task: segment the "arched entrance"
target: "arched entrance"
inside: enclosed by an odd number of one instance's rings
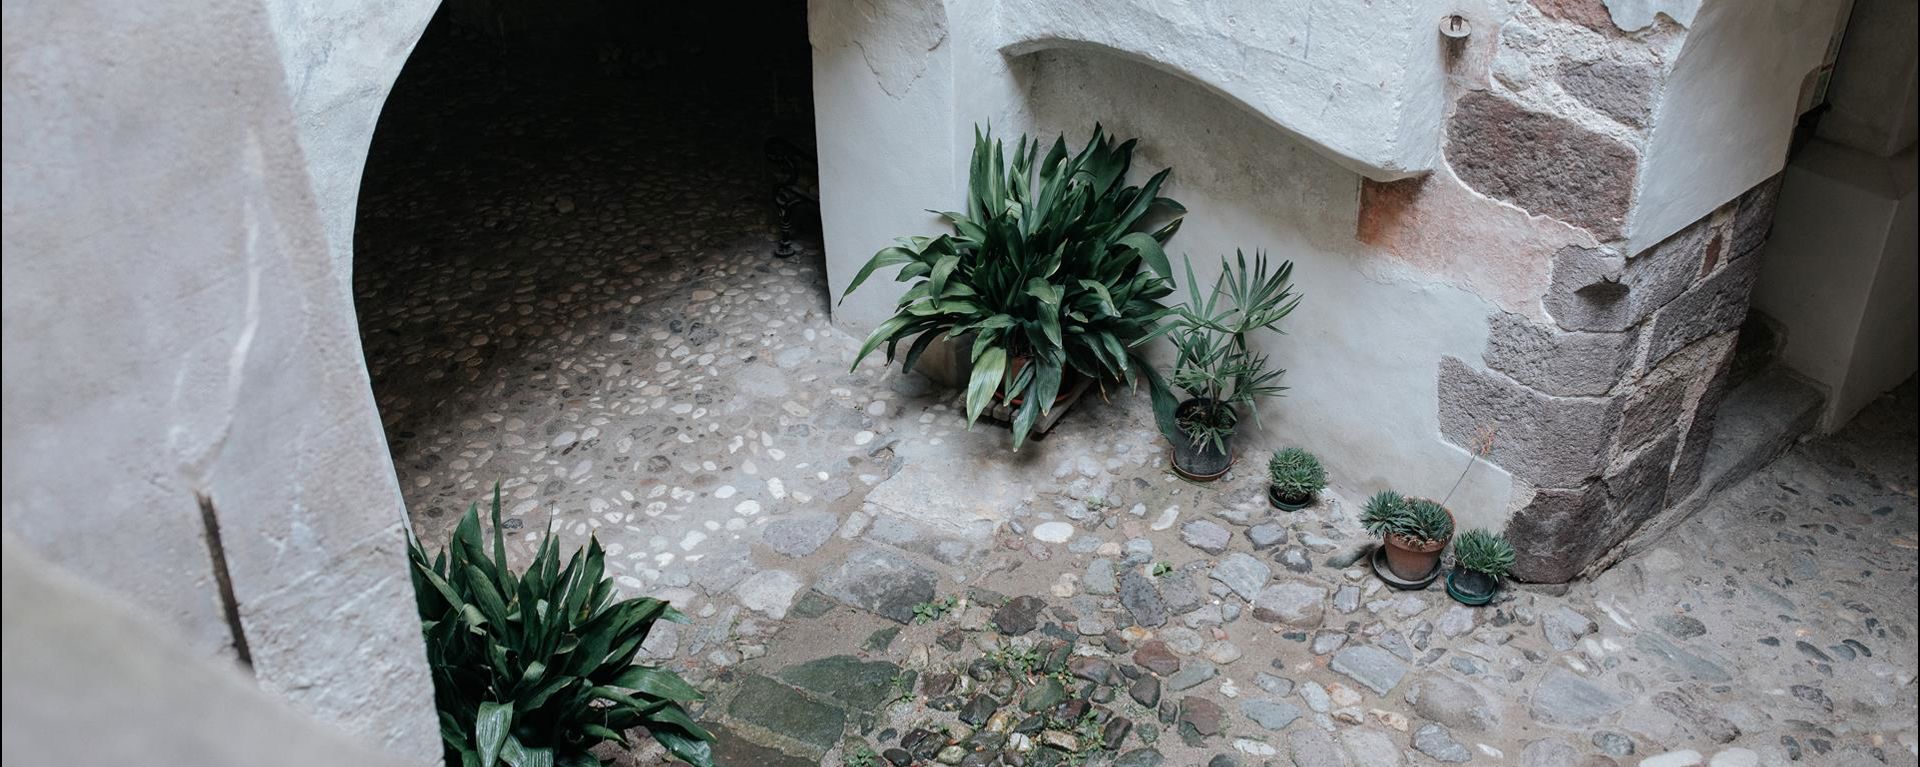
[[[386,101],[368,154],[353,234],[353,290],[373,389],[412,522],[425,538],[437,541],[463,510],[501,482],[510,526],[532,541],[553,514],[559,530],[576,537],[608,525],[627,532],[601,535],[627,551],[614,568],[630,587],[652,586],[706,552],[678,546],[703,525],[663,532],[644,521],[675,507],[652,493],[694,492],[697,478],[665,479],[662,464],[688,464],[696,475],[735,433],[719,418],[752,366],[766,363],[766,337],[786,314],[825,318],[827,306],[812,199],[811,83],[803,6],[748,1],[719,8],[581,6],[536,17],[508,8],[451,0],[429,25]],[[776,186],[794,225],[782,258],[775,204]]]

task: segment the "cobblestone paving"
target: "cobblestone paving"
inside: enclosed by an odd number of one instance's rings
[[[698,713],[722,734],[722,764],[1513,765],[1915,764],[1915,397],[1911,384],[1836,438],[1808,443],[1730,490],[1654,549],[1570,590],[1510,589],[1486,608],[1456,606],[1440,588],[1396,593],[1366,571],[1354,500],[1373,489],[1336,485],[1316,507],[1290,514],[1266,506],[1261,478],[1242,470],[1211,486],[1174,479],[1140,397],[1082,402],[1051,436],[1014,456],[995,427],[964,430],[953,394],[876,364],[846,372],[856,341],[831,326],[818,252],[773,260],[754,102],[728,108],[617,97],[604,87],[537,88],[452,69],[404,79],[369,166],[355,283],[375,388],[416,531],[443,540],[458,512],[500,481],[520,557],[550,528],[571,543],[597,533],[624,589],[670,598],[695,621],[658,630],[646,650],[712,692]],[[620,760],[653,765],[660,755],[642,750]]]

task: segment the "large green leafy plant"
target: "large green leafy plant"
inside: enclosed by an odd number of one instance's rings
[[[1139,364],[1132,347],[1151,336],[1168,310],[1157,301],[1173,291],[1169,264],[1162,246],[1177,230],[1184,207],[1158,194],[1170,170],[1161,170],[1139,186],[1126,184],[1136,140],[1116,143],[1097,126],[1085,147],[1071,156],[1059,137],[1036,163],[1040,145],[1022,136],[1008,160],[1001,142],[977,131],[971,160],[966,212],[942,212],[955,232],[931,237],[908,237],[878,252],[856,275],[846,290],[850,294],[880,267],[901,266],[896,281],[914,283],[899,300],[894,315],[874,330],[858,353],[854,365],[883,345],[890,363],[900,342],[911,339],[903,362],[908,369],[935,339],[973,336],[970,354],[972,369],[965,396],[968,424],[973,423],[997,393],[1013,406],[1013,445],[1018,449],[1039,417],[1048,413],[1070,374],[1134,385]],[[1149,212],[1176,213],[1173,219],[1149,231]],[[1170,400],[1155,404],[1170,411]]]
[[[688,716],[680,704],[702,696],[670,670],[634,664],[634,658],[656,620],[686,622],[686,617],[661,600],[638,598],[615,601],[614,583],[604,576],[604,552],[593,538],[561,567],[556,535],[546,536],[528,569],[517,577],[508,566],[500,524],[500,497],[497,485],[493,496],[491,554],[484,545],[476,503],[464,514],[447,548],[430,560],[417,538],[409,540],[410,569],[423,626],[447,763],[461,767],[582,767],[601,764],[587,750],[606,740],[627,744],[625,730],[641,726],[673,756],[699,767],[711,767],[711,735]]]
[[[1170,381],[1192,400],[1175,413],[1179,432],[1197,446],[1210,443],[1217,451],[1226,452],[1225,440],[1237,430],[1240,406],[1245,406],[1257,418],[1256,400],[1285,391],[1277,382],[1285,371],[1271,367],[1268,356],[1249,345],[1249,335],[1260,330],[1279,333],[1279,323],[1294,310],[1300,299],[1291,289],[1292,261],[1283,261],[1271,271],[1265,254],[1257,251],[1251,267],[1243,252],[1236,251],[1235,262],[1222,258],[1221,274],[1209,291],[1195,278],[1190,259],[1185,266],[1189,298],[1166,328],[1177,353]],[[1163,418],[1161,427],[1171,439],[1177,437]]]

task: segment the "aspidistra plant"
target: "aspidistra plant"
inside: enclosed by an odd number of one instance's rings
[[[934,339],[973,336],[969,357],[973,364],[964,399],[970,426],[997,395],[1013,406],[1014,449],[1020,448],[1038,418],[1049,413],[1069,374],[1135,386],[1140,372],[1153,384],[1155,416],[1170,422],[1174,401],[1154,371],[1139,360],[1134,347],[1157,334],[1169,309],[1158,301],[1173,292],[1172,273],[1162,245],[1178,230],[1184,207],[1159,193],[1170,171],[1160,170],[1139,187],[1126,184],[1136,140],[1114,143],[1098,125],[1084,148],[1071,156],[1060,137],[1035,164],[1039,146],[1022,135],[1008,161],[1002,143],[976,129],[965,212],[940,212],[955,231],[932,237],[907,237],[878,252],[856,275],[845,292],[849,294],[880,268],[899,265],[896,281],[913,283],[897,303],[895,313],[868,336],[853,365],[883,345],[890,363],[900,341],[911,339],[903,361],[909,370]],[[1149,213],[1172,213],[1171,219],[1149,231]]]
[[[422,626],[447,764],[465,767],[600,767],[588,750],[606,740],[628,745],[627,729],[643,728],[674,757],[696,767],[712,767],[712,735],[690,717],[683,705],[703,696],[670,670],[634,662],[654,623],[663,620],[685,623],[687,618],[664,601],[644,597],[618,599],[613,579],[605,574],[605,553],[594,538],[562,564],[556,535],[546,534],[527,569],[517,575],[509,566],[502,533],[500,492],[496,484],[491,511],[491,551],[486,547],[476,504],[461,519],[446,550],[430,558],[419,541],[409,535],[409,566]]]

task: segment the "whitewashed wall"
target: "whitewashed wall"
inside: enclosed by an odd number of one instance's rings
[[[433,762],[440,752],[424,653],[405,564],[402,508],[368,385],[350,301],[326,246],[323,211],[352,201],[317,199],[266,9],[252,0],[128,4],[8,2],[5,6],[4,269],[5,528],[42,557],[85,575],[173,624],[205,657],[237,658],[244,643],[261,688],[407,762]],[[200,499],[213,507],[243,639],[236,641],[222,607]],[[355,163],[351,146],[327,164]]]

